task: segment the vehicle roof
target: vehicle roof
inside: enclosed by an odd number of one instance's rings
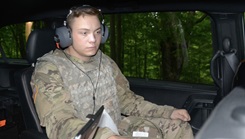
[[[0,9],[1,15],[1,19],[0,27],[9,24],[14,23],[51,17],[65,17],[68,11],[72,6],[79,5],[87,4],[96,7],[100,8],[104,13],[132,12],[157,11],[155,10],[167,11],[190,10],[210,11],[217,12],[221,11],[232,12],[237,12],[244,11],[245,7],[245,2],[239,1],[241,2],[229,1],[223,2],[211,1],[187,0],[183,1],[171,0],[166,0],[162,1],[156,0],[100,0],[34,0],[36,1],[30,0],[8,0],[5,4],[1,4]]]

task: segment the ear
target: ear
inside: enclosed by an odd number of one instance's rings
[[[56,43],[59,43],[60,47],[64,49],[65,48],[71,45],[72,43],[72,39],[70,29],[69,29],[65,26],[61,26],[63,27],[56,28],[55,33],[55,39]]]

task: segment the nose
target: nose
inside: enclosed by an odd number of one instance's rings
[[[96,40],[96,35],[93,33],[91,33],[90,38],[90,42],[95,42]]]

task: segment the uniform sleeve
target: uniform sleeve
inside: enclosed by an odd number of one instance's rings
[[[115,62],[112,62],[113,67],[115,72],[114,75],[116,79],[118,92],[122,113],[126,115],[140,116],[153,117],[159,117],[170,118],[170,116],[175,108],[171,106],[166,105],[162,106],[163,105],[157,105],[148,101],[144,100],[145,99],[141,96],[136,94],[132,91],[130,89],[129,83],[125,76],[123,75],[118,67]]]
[[[46,128],[47,135],[51,139],[69,139],[74,138],[75,134],[84,126],[87,121],[84,121],[74,116],[75,111],[70,99],[70,93],[65,89],[59,72],[57,68],[54,64],[43,61],[36,65],[35,71],[32,76],[31,85],[34,93],[33,96],[35,106],[40,120],[40,124]],[[105,139],[112,135],[112,131],[101,128],[98,133],[104,133],[103,139]],[[99,139],[99,135],[96,137]]]

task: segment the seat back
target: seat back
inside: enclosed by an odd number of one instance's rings
[[[24,119],[26,129],[30,129],[41,133],[45,133],[45,130],[40,125],[38,116],[35,109],[34,103],[32,97],[32,93],[33,95],[32,89],[30,85],[31,77],[34,70],[34,65],[37,60],[38,57],[40,57],[46,53],[50,51],[55,49],[54,34],[54,30],[52,29],[39,29],[31,32],[27,41],[27,49],[26,47],[27,59],[29,63],[33,65],[29,67],[21,70],[15,73],[15,80],[17,89],[19,93],[20,104],[21,104],[23,115],[23,121]]]
[[[236,72],[235,75],[233,82],[233,88],[237,86],[241,86],[245,87],[245,60],[242,60],[239,64]]]
[[[236,49],[231,49],[231,50],[227,48],[229,50],[224,51],[222,50],[217,51],[215,55],[213,57],[211,61],[210,67],[211,69],[211,74],[215,84],[216,84],[219,89],[217,93],[217,95],[215,99],[214,98],[214,103],[215,105],[223,98],[233,89],[232,85],[233,81],[233,79],[236,73],[235,73],[239,64],[239,60],[236,54]],[[218,61],[220,62],[217,62]]]

